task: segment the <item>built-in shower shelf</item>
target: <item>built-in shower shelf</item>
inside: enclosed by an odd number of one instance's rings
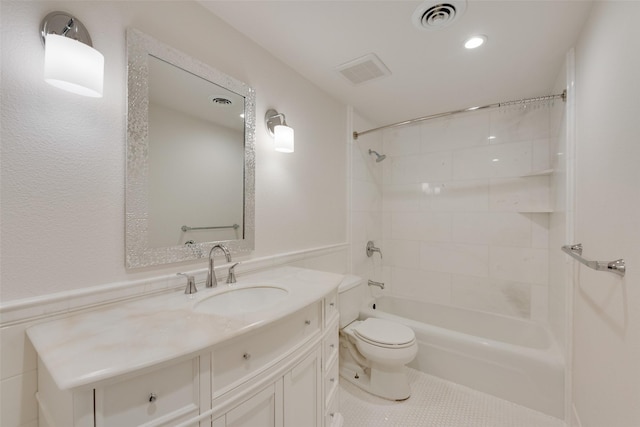
[[[545,169],[543,170],[533,171],[533,172],[526,174],[522,175],[522,177],[529,177],[540,176],[551,175],[554,171],[554,169]]]

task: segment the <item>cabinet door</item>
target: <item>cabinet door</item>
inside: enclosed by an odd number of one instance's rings
[[[307,427],[320,426],[321,420],[321,382],[320,349],[318,349],[299,363],[283,377],[284,387],[284,427]]]
[[[282,382],[279,380],[256,394],[225,414],[225,427],[282,427]],[[222,425],[219,418],[214,423],[214,425]]]

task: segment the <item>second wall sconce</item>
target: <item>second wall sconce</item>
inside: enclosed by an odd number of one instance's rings
[[[269,133],[274,139],[274,150],[281,152],[290,153],[294,152],[294,130],[286,124],[285,115],[276,111],[275,109],[269,109],[265,115],[266,126]]]
[[[104,57],[100,52],[93,48],[91,38],[86,28],[78,19],[67,13],[58,11],[47,14],[40,25],[40,32],[45,49],[44,70],[44,78],[47,83],[70,92],[89,97],[103,97]]]

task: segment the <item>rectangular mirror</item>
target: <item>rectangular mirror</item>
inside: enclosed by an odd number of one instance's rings
[[[127,33],[128,87],[126,190],[126,267],[133,268],[173,263],[206,257],[213,244],[224,243],[234,254],[246,252],[254,249],[255,93],[250,87],[136,30],[130,29]]]

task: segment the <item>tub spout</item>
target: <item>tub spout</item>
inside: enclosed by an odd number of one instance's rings
[[[384,289],[385,287],[384,283],[380,282],[372,281],[373,280],[368,280],[368,285],[371,286],[376,286],[380,288],[380,289]]]

